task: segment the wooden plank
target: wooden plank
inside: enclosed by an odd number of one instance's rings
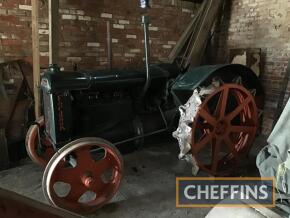
[[[59,0],[49,0],[49,45],[49,64],[58,64],[59,60]]]
[[[79,218],[83,216],[72,213],[59,208],[56,208],[34,200],[20,195],[16,193],[0,188],[0,217],[11,218],[17,217],[30,218],[62,218],[60,217],[69,218]]]
[[[208,39],[209,36],[214,23],[217,17],[218,13],[224,2],[224,0],[208,0],[207,2],[207,6],[198,30],[196,33],[195,39],[194,43],[191,48],[191,51],[186,62],[185,66],[191,65],[192,66],[199,66],[201,63]]]
[[[33,84],[34,92],[35,110],[35,114],[36,118],[40,116],[40,111],[41,113],[40,106],[40,71],[39,42],[39,22],[38,24],[39,16],[39,0],[33,0],[31,1],[32,7],[32,43],[33,63],[33,80],[34,86]]]
[[[205,6],[205,3],[203,3],[200,7],[196,15],[190,22],[189,24],[177,42],[175,46],[170,53],[168,59],[169,63],[173,63],[180,54],[186,43],[190,43],[187,41],[189,41],[194,29],[197,24],[198,21]]]

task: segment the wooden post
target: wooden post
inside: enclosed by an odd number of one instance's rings
[[[59,0],[49,0],[49,45],[49,64],[58,64],[59,58]]]
[[[41,114],[40,105],[40,71],[39,42],[39,27],[38,29],[39,23],[38,24],[39,16],[39,0],[33,0],[31,1],[32,7],[32,43],[33,63],[33,77],[34,91],[35,111],[35,115],[37,119]]]

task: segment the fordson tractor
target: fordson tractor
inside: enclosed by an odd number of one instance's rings
[[[100,207],[110,200],[118,190],[123,173],[123,162],[122,157],[116,146],[125,146],[128,142],[141,143],[144,137],[165,132],[171,132],[176,125],[176,119],[179,115],[178,108],[188,100],[196,88],[210,86],[213,80],[217,78],[223,83],[211,93],[205,96],[191,125],[191,152],[197,161],[201,169],[212,175],[218,175],[226,169],[238,164],[248,152],[255,136],[258,125],[258,109],[256,105],[260,105],[262,94],[262,89],[256,76],[249,68],[239,65],[202,66],[183,73],[173,65],[161,64],[150,66],[150,85],[147,91],[143,93],[146,80],[146,71],[136,70],[111,70],[63,72],[56,66],[51,66],[45,73],[41,80],[44,116],[38,119],[30,128],[27,134],[26,143],[28,153],[32,160],[42,166],[46,167],[43,177],[43,190],[47,199],[54,205],[78,212],[89,212]],[[65,194],[57,192],[57,185],[61,183],[67,184],[69,190]],[[89,201],[81,202],[80,197],[88,191],[92,192],[93,196]],[[209,156],[209,162],[205,163],[198,159],[201,152],[207,152]],[[242,78],[242,83],[234,83],[238,78]]]
[[[185,104],[192,95],[195,90],[211,87],[211,91],[201,96],[202,103],[199,105],[197,113],[187,125],[191,127],[189,142],[191,148],[190,152],[195,159],[200,169],[213,176],[221,175],[241,164],[251,148],[258,126],[258,111],[262,104],[263,92],[258,79],[254,72],[246,66],[233,64],[195,67],[184,70],[174,64],[148,64],[148,56],[146,52],[146,68],[131,70],[110,69],[106,70],[80,70],[72,72],[63,71],[56,65],[51,65],[41,78],[42,102],[43,116],[37,119],[30,128],[27,134],[26,141],[27,152],[32,160],[45,168],[42,183],[43,191],[46,198],[52,205],[80,213],[89,213],[109,202],[118,190],[123,174],[124,162],[118,148],[130,144],[141,145],[145,137],[167,132],[171,134],[173,129],[177,127],[179,115],[179,107]],[[204,154],[208,155],[205,161]]]

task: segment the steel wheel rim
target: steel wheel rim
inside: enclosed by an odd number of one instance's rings
[[[123,170],[123,161],[121,155],[111,143],[102,139],[96,138],[83,138],[74,141],[68,144],[59,150],[53,157],[48,164],[46,168],[43,176],[42,185],[44,194],[47,200],[53,205],[79,213],[88,213],[92,212],[101,207],[109,201],[115,194],[118,190],[122,178]],[[55,170],[60,170],[56,168],[62,163],[64,163],[63,159],[70,153],[80,149],[86,150],[88,146],[89,147],[95,145],[102,147],[106,149],[106,158],[109,153],[110,158],[114,158],[113,176],[113,180],[106,187],[102,186],[101,194],[97,195],[95,200],[84,204],[79,202],[78,201],[81,194],[80,192],[90,191],[92,189],[98,189],[96,185],[100,183],[94,183],[90,184],[90,181],[77,176],[75,174],[84,175],[83,171],[92,171],[90,163],[84,167],[87,169],[75,169],[74,176],[71,179],[73,184],[70,191],[68,195],[72,192],[72,196],[61,198],[57,195],[53,189],[53,183],[62,178],[55,178]],[[95,175],[99,173],[96,165],[92,176],[95,182],[97,178]],[[88,186],[85,185],[89,182]],[[75,195],[80,195],[79,197]],[[71,177],[67,175],[66,176]]]
[[[39,148],[38,135],[38,125],[34,124],[36,125],[31,125],[28,131],[27,132],[25,141],[26,149],[28,155],[32,161],[43,167],[45,167],[55,152],[49,140],[46,138],[41,139],[42,145],[43,146],[45,150],[44,152],[40,154]],[[42,116],[35,121],[35,122],[39,124],[40,127],[44,127],[44,117]]]
[[[253,97],[250,92],[240,85],[234,84],[225,84],[206,97],[206,98],[202,104],[192,125],[192,131],[191,148],[193,156],[195,157],[200,168],[204,171],[212,175],[220,175],[226,173],[221,171],[230,171],[233,166],[232,164],[236,165],[240,164],[240,160],[247,155],[255,136],[257,129],[258,118],[256,105]],[[202,162],[199,158],[199,153],[209,145],[211,148],[211,163],[207,165]],[[204,138],[202,135],[198,141],[196,138],[196,134],[200,119],[203,119],[209,126],[204,129]],[[233,111],[226,113],[228,109],[228,100],[229,96],[234,97],[237,104]],[[219,99],[216,106],[212,114],[208,109],[208,104],[214,97]],[[230,152],[222,158],[218,158],[222,144],[226,144]],[[244,125],[233,125],[233,120],[238,118]],[[224,164],[229,164],[228,169],[224,169],[220,171],[220,169]],[[235,133],[240,133],[238,137],[233,134]],[[233,142],[234,135],[237,141]],[[228,163],[227,161],[232,161]]]

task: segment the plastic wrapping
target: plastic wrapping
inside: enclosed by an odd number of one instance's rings
[[[220,85],[219,81],[218,83],[213,82],[210,86],[201,88],[199,92],[196,90],[194,90],[193,94],[189,99],[186,104],[179,107],[180,114],[180,118],[178,127],[176,131],[171,135],[178,140],[178,143],[180,148],[180,152],[178,156],[178,158],[182,160],[186,160],[188,162],[192,165],[192,175],[196,175],[199,170],[199,168],[195,159],[191,153],[188,152],[191,150],[191,134],[192,130],[191,125],[193,122],[196,116],[199,109],[199,107],[202,103],[201,97],[205,96],[212,93],[214,90],[220,86]]]
[[[196,161],[192,155],[192,154],[187,153],[191,150],[191,126],[189,126],[193,121],[195,117],[202,102],[199,94],[197,90],[194,90],[193,94],[190,98],[186,104],[179,107],[180,115],[179,125],[176,131],[172,134],[174,138],[178,139],[178,143],[180,148],[179,159],[183,159],[192,164],[193,168],[192,167],[192,172],[195,176],[196,175],[199,169],[197,164]]]

